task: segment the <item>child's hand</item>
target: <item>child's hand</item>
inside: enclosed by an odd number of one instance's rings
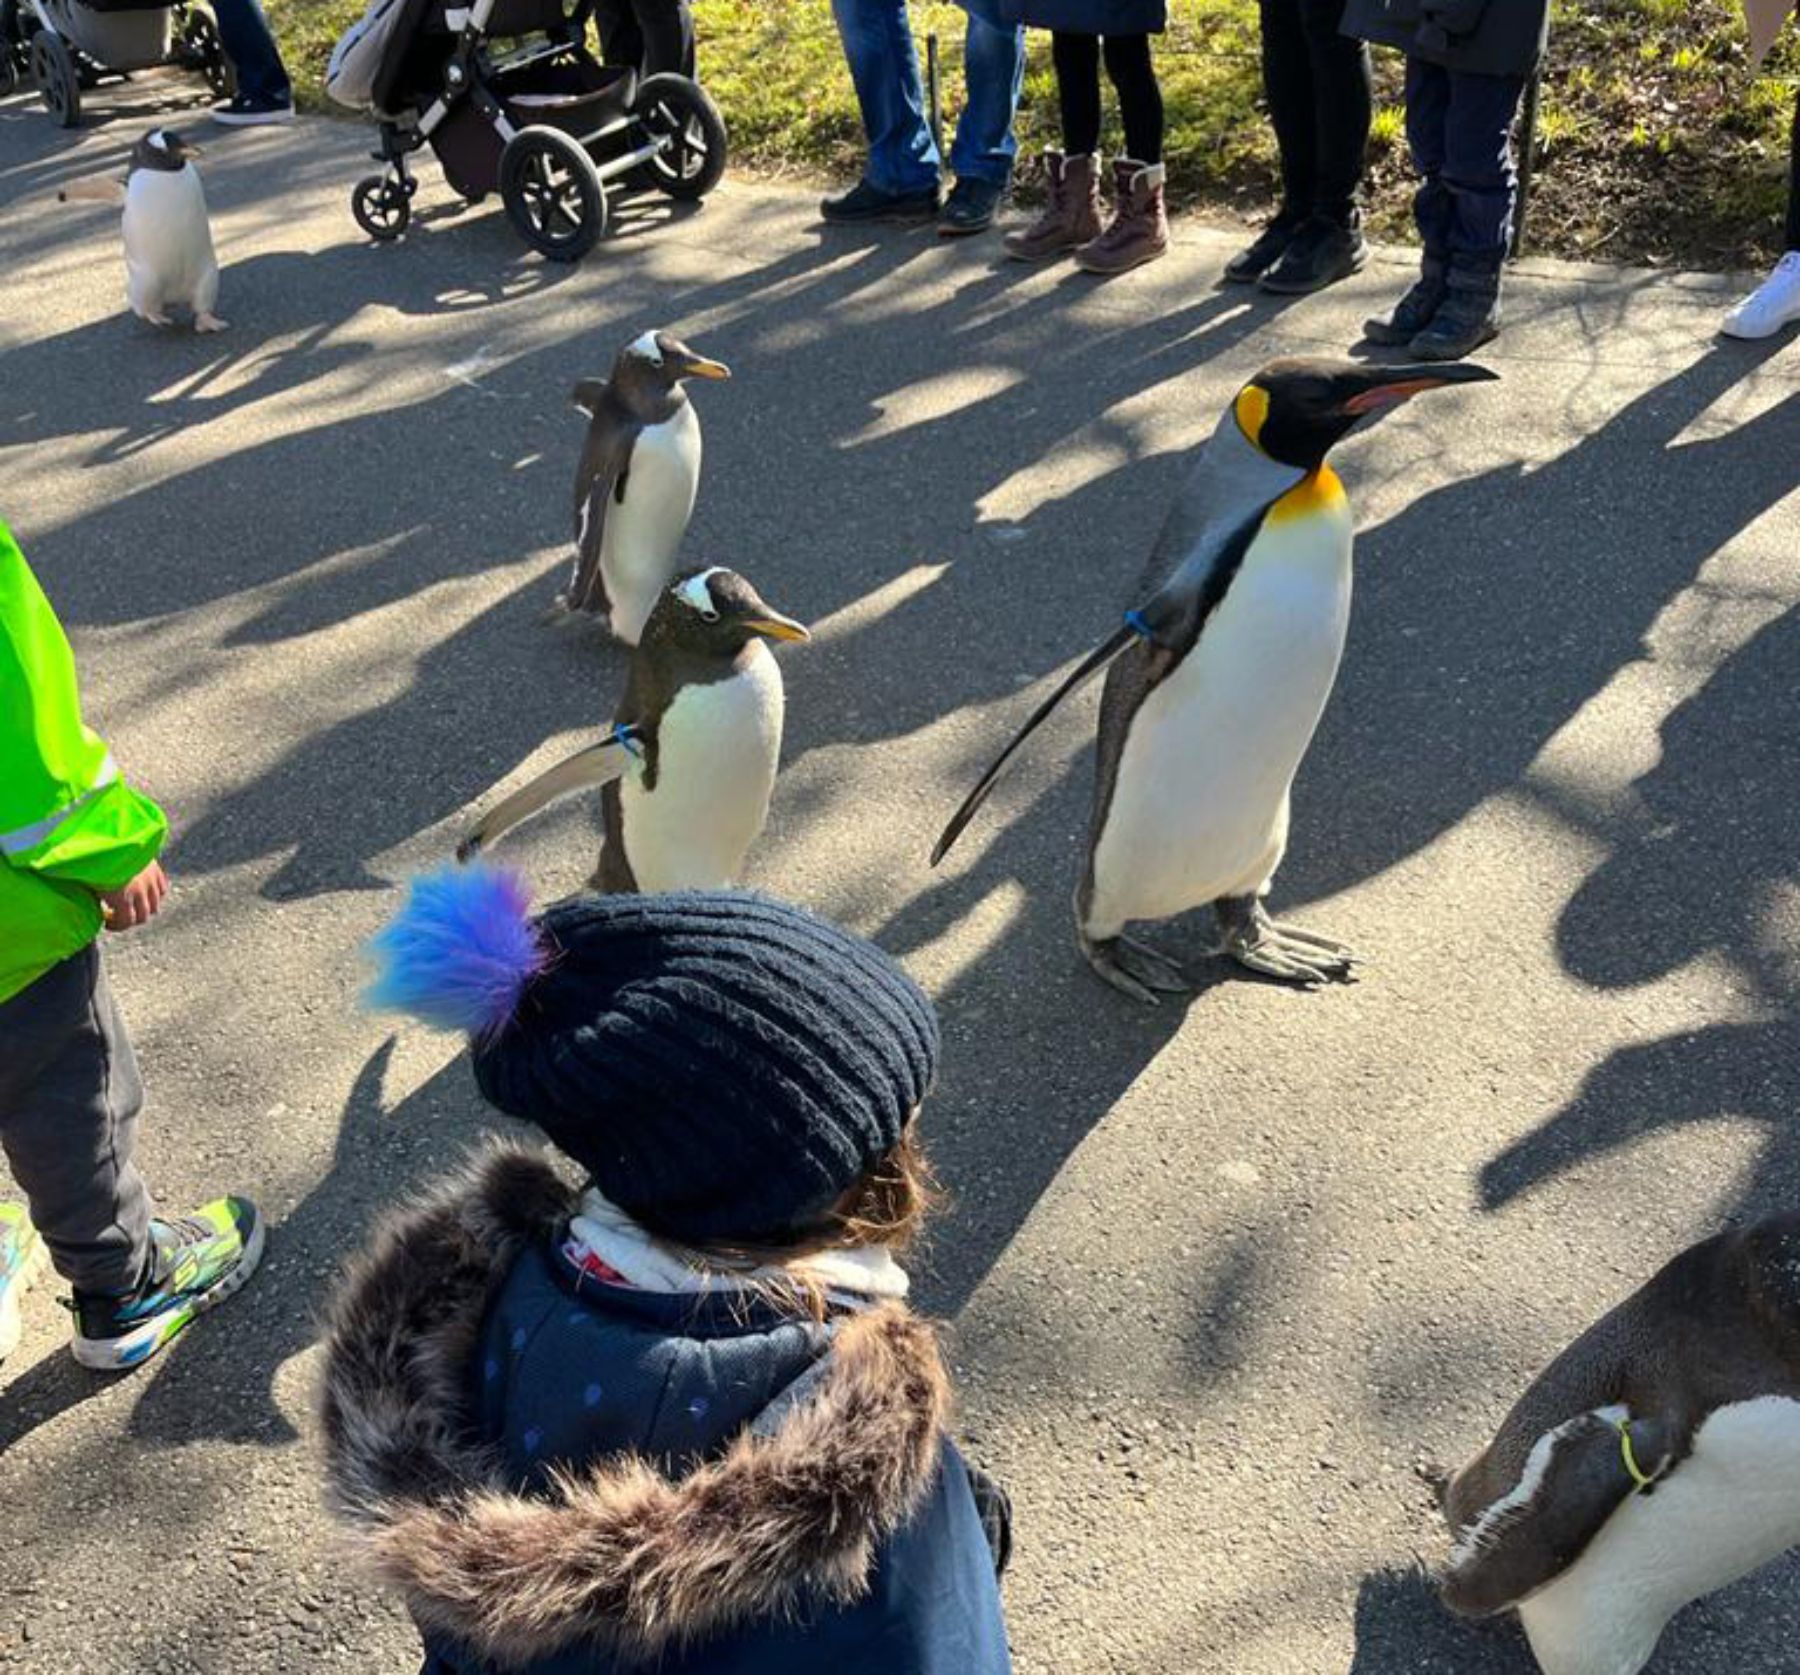
[[[123,931],[145,923],[158,912],[169,887],[167,875],[158,862],[153,861],[121,889],[99,894],[103,916],[110,931]]]

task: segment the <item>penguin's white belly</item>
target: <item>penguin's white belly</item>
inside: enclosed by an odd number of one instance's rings
[[[1260,536],[1191,651],[1145,699],[1131,721],[1094,859],[1095,898],[1090,922],[1097,935],[1114,935],[1117,920],[1164,918],[1225,896],[1257,892],[1265,886],[1285,846],[1289,789],[1332,688],[1345,641],[1351,593],[1350,524],[1341,502],[1336,510],[1292,521]]]
[[[684,403],[669,421],[644,428],[633,445],[623,501],[608,508],[601,544],[600,562],[615,634],[635,645],[657,598],[677,570],[679,548],[696,499],[701,460],[701,431],[691,403]]]
[[[1614,1513],[1574,1565],[1519,1605],[1519,1615],[1545,1675],[1635,1675],[1649,1659],[1667,1622],[1686,1604],[1730,1583],[1800,1542],[1800,1403],[1771,1395],[1719,1409],[1698,1429],[1692,1454],[1647,1496],[1632,1496]]]
[[[733,881],[765,822],[778,764],[785,696],[778,666],[764,645],[755,641],[745,669],[726,680],[681,687],[663,713],[658,728],[658,772],[655,790],[645,790],[638,774],[628,775],[620,787],[620,812],[626,855],[641,890],[721,887]]]
[[[211,304],[201,293],[217,271],[203,189],[198,174],[189,164],[179,171],[137,169],[130,178],[122,220],[128,299],[134,312],[159,315],[171,301],[199,309]]]

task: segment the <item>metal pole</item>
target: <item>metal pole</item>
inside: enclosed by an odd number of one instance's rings
[[[934,32],[927,36],[927,78],[930,127],[941,171],[946,154],[944,150],[941,99],[939,38]]]
[[[1518,140],[1519,151],[1518,186],[1510,254],[1515,259],[1521,254],[1524,244],[1526,222],[1535,170],[1542,74],[1541,67],[1533,76],[1526,90]]]

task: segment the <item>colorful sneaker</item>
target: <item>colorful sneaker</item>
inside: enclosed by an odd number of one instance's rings
[[[119,1371],[136,1367],[174,1340],[194,1319],[241,1288],[255,1270],[264,1248],[265,1228],[259,1211],[248,1199],[230,1195],[210,1202],[192,1215],[175,1220],[156,1220],[150,1226],[153,1251],[150,1273],[135,1291],[124,1296],[76,1295],[74,1309],[78,1320],[72,1352],[79,1363],[94,1370]]]
[[[23,1205],[14,1203],[0,1203],[0,1361],[4,1361],[17,1345],[22,1331],[20,1301],[44,1266],[48,1254]]]

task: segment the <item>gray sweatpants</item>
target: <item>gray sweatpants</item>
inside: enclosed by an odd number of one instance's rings
[[[143,1091],[136,1060],[96,945],[58,964],[0,1007],[0,1145],[58,1272],[79,1291],[117,1294],[134,1288],[146,1263],[151,1203],[145,1184],[131,1161]]]

